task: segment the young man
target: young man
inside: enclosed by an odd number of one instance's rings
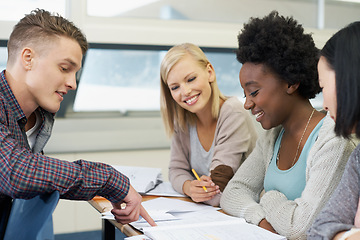
[[[42,151],[50,136],[54,120],[54,115],[59,109],[64,96],[71,90],[76,89],[76,73],[81,67],[82,58],[88,47],[86,38],[74,24],[59,15],[53,15],[44,10],[37,9],[28,14],[15,25],[8,42],[8,60],[6,70],[0,72],[0,205],[4,214],[11,208],[11,198],[29,199],[39,195],[58,191],[62,199],[88,200],[97,195],[103,196],[112,202],[114,208],[113,213],[117,221],[124,224],[137,220],[141,214],[151,225],[156,225],[141,204],[141,196],[132,188],[127,177],[118,172],[109,165],[81,160],[73,162],[63,161],[42,155]],[[121,203],[126,203],[125,210],[120,207]]]

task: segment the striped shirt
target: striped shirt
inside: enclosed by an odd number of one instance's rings
[[[5,195],[14,198],[21,198],[28,199],[40,194],[52,192],[56,190],[60,192],[60,197],[64,199],[83,200],[88,200],[92,198],[96,195],[102,196],[113,202],[119,202],[127,195],[130,184],[129,179],[110,166],[102,163],[93,162],[82,160],[71,162],[60,160],[46,156],[41,153],[50,136],[54,120],[54,115],[39,107],[37,110],[42,118],[42,123],[34,145],[31,151],[25,133],[25,125],[27,121],[26,117],[9,86],[5,76],[5,69],[0,75],[0,182],[0,197]]]

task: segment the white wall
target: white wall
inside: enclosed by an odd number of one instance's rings
[[[102,151],[136,150],[134,149],[160,149],[169,148],[170,141],[165,132],[161,117],[126,117],[104,118],[84,118],[56,119],[52,136],[45,148],[45,152],[50,153],[87,152]]]

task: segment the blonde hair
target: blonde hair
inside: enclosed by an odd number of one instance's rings
[[[170,90],[167,84],[168,75],[171,70],[184,56],[189,55],[191,56],[205,69],[210,63],[203,51],[196,45],[189,43],[184,43],[172,47],[166,54],[161,63],[160,70],[160,80],[161,90],[160,97],[161,95],[160,104],[161,112],[166,131],[169,136],[173,134],[175,130],[187,131],[188,124],[193,126],[196,122],[197,115],[179,106],[172,97]],[[217,120],[220,110],[220,99],[226,100],[224,95],[220,91],[217,84],[215,75],[213,82],[209,83],[212,91],[210,100],[212,105],[212,116]]]

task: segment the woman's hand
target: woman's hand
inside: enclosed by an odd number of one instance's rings
[[[220,193],[220,191],[219,186],[215,185],[212,181],[210,177],[204,175],[200,178],[200,182],[199,180],[195,180],[191,181],[189,180],[184,183],[183,188],[184,193],[190,197],[194,202],[204,202],[210,200],[216,195]],[[207,188],[207,192],[205,191],[203,187]]]
[[[346,240],[356,240],[360,239],[360,232],[356,232],[350,235],[351,236],[346,237]],[[337,233],[333,239],[333,240],[337,240],[341,239],[341,237],[348,231],[345,231]]]
[[[356,228],[360,228],[360,206],[359,208],[360,204],[360,199],[359,197],[359,201],[357,210],[354,221],[354,225]]]

